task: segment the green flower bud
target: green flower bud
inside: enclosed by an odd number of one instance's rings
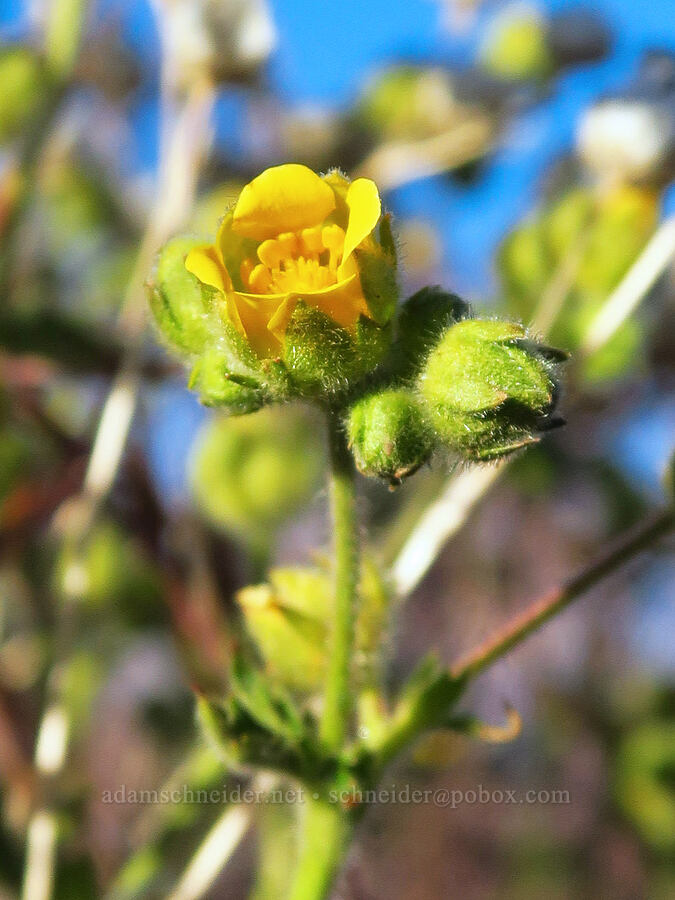
[[[347,425],[349,442],[357,467],[363,474],[387,479],[393,485],[400,484],[403,479],[416,471],[430,456],[433,450],[435,437],[422,406],[413,394],[406,390],[388,390],[364,396],[350,408]]]
[[[25,47],[18,46],[6,48],[0,53],[0,83],[2,87],[0,94],[0,142],[6,142],[18,136],[40,107],[45,86],[45,75],[43,67],[37,56]]]
[[[165,337],[180,353],[192,355],[201,353],[210,343],[214,342],[216,325],[212,307],[213,292],[199,282],[185,267],[185,259],[190,250],[200,243],[195,239],[179,237],[169,241],[160,251],[155,271],[150,283],[150,305],[157,324]]]
[[[551,73],[554,67],[554,60],[548,42],[546,25],[533,10],[513,12],[507,9],[504,14],[496,19],[481,50],[481,60],[485,68],[500,78],[512,80],[543,79]]]
[[[416,375],[430,351],[437,343],[441,335],[453,324],[469,314],[469,306],[456,295],[447,292],[436,286],[423,288],[405,301],[400,310],[397,327],[398,335],[395,347],[398,368],[404,377]]]
[[[57,562],[54,575],[56,592],[76,597],[85,606],[98,609],[108,607],[122,617],[128,625],[142,627],[155,620],[163,610],[159,574],[145,557],[135,542],[111,522],[101,522],[90,535],[83,548],[74,548],[67,543],[63,548]]]
[[[204,513],[215,525],[239,535],[257,548],[269,539],[271,532],[308,501],[319,485],[323,468],[323,447],[314,437],[313,421],[301,408],[285,407],[266,407],[253,416],[233,419],[218,417],[207,423],[197,441],[192,466],[192,485],[196,501]]]
[[[460,322],[449,329],[429,357],[419,379],[419,389],[428,406],[433,425],[443,442],[467,459],[488,460],[497,458],[538,440],[541,432],[562,423],[552,417],[557,395],[556,365],[567,355],[556,350],[538,344],[528,336],[524,327],[515,323],[475,319]]]
[[[327,643],[333,617],[333,582],[328,569],[291,567],[271,570],[268,583],[245,587],[236,594],[236,600],[240,607],[248,629],[264,661],[268,673],[294,689],[313,692],[324,682],[327,659]],[[389,593],[375,564],[366,557],[362,564],[358,590],[360,604],[355,630],[361,681],[372,678],[390,598]]]
[[[360,102],[357,115],[367,128],[388,139],[418,139],[438,133],[458,111],[450,74],[441,67],[419,67],[406,65],[389,68],[379,74],[368,86]]]
[[[244,616],[247,627],[265,661],[270,675],[297,689],[310,690],[318,688],[324,679],[329,614],[332,605],[330,581],[324,572],[308,569],[278,569],[270,572],[270,583],[246,587],[237,593],[236,598]]]

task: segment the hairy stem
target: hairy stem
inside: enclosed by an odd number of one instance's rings
[[[350,672],[353,648],[356,592],[358,576],[357,529],[353,463],[346,445],[344,432],[337,416],[331,413],[329,420],[331,470],[331,504],[333,521],[335,568],[335,610],[325,689],[324,708],[321,724],[321,737],[327,749],[339,752],[343,747],[351,709]]]
[[[331,504],[334,536],[335,594],[335,608],[324,696],[324,708],[320,728],[320,737],[326,749],[338,757],[345,743],[352,705],[350,678],[353,652],[356,594],[358,575],[357,526],[353,461],[348,450],[339,416],[331,410],[328,418],[331,468]],[[350,828],[347,815],[339,803],[330,801],[326,796],[316,793],[307,798],[302,826],[300,858],[291,893],[292,900],[321,900],[328,895],[345,852]]]
[[[478,674],[509,651],[555,615],[563,610],[583,593],[672,530],[675,525],[675,513],[670,508],[624,537],[594,563],[538,601],[453,667],[452,675],[457,678],[471,678]]]

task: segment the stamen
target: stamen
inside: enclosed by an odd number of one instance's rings
[[[344,247],[345,233],[341,227],[335,224],[323,227],[322,236],[323,245],[330,251],[329,266],[333,270],[337,269]]]
[[[269,269],[264,264],[258,264],[252,271],[249,277],[249,286],[251,291],[255,293],[265,293],[269,292],[273,282]]]
[[[298,233],[287,232],[261,242],[257,249],[257,256],[260,262],[256,265],[254,259],[246,259],[241,263],[240,272],[243,283],[252,293],[284,293],[296,290],[319,290],[337,283],[336,271],[343,252],[345,236],[343,229],[336,224],[325,226],[316,226],[304,229]]]
[[[240,274],[241,280],[245,287],[249,287],[250,275],[253,270],[254,266],[253,260],[249,258],[245,258],[240,265]]]
[[[320,255],[325,249],[322,237],[322,226],[318,225],[310,228],[303,229],[300,236],[303,255],[308,256]]]

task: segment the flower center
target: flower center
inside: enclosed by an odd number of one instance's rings
[[[245,289],[255,294],[282,294],[307,291],[319,291],[338,283],[337,269],[342,259],[345,236],[344,230],[336,224],[323,226],[319,225],[296,232],[281,233],[277,238],[265,240],[257,248],[258,262],[248,257],[241,264],[240,273]]]

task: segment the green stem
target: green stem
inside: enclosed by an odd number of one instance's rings
[[[334,536],[335,576],[335,609],[325,686],[323,715],[320,725],[320,737],[326,749],[338,758],[344,746],[352,709],[352,694],[350,680],[353,653],[356,595],[358,578],[357,521],[353,462],[347,446],[339,415],[331,410],[328,415],[331,469],[331,502]],[[303,819],[300,857],[291,892],[291,900],[322,900],[328,895],[345,853],[351,828],[348,815],[339,802],[331,802],[325,795],[316,793],[308,797]]]
[[[350,823],[340,804],[323,798],[310,797],[306,802],[302,827],[302,841],[299,862],[289,900],[320,900],[328,896],[346,849],[350,833]]]
[[[350,672],[353,652],[356,590],[358,577],[357,526],[353,462],[345,441],[345,436],[337,414],[329,413],[330,454],[332,470],[331,479],[331,501],[334,535],[335,577],[335,608],[332,638],[326,679],[323,717],[321,723],[320,736],[327,749],[338,753],[344,744],[351,708]]]

